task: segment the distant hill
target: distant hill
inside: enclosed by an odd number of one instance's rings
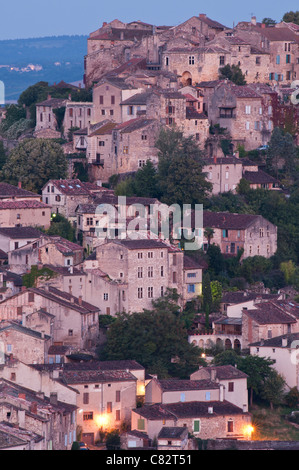
[[[75,82],[83,79],[84,69],[84,57],[87,52],[87,40],[88,36],[55,36],[51,37],[8,40],[4,40],[0,41],[0,79],[5,83],[5,95],[6,101],[17,100],[20,94],[31,85],[41,81],[45,81],[51,84],[62,80],[66,82]]]

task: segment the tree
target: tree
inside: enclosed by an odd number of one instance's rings
[[[72,242],[76,241],[75,233],[75,229],[69,220],[64,217],[63,215],[59,214],[53,214],[50,227],[47,231],[48,236],[49,235],[57,235],[68,240]]]
[[[289,406],[291,408],[297,408],[299,403],[299,392],[296,386],[292,388],[291,388],[287,394],[285,396],[285,401],[288,407]]]
[[[0,171],[1,171],[3,167],[6,162],[7,158],[7,154],[3,144],[3,141],[0,141]]]
[[[290,11],[285,13],[282,19],[282,21],[287,22],[291,22],[299,25],[299,11],[293,12],[295,11]]]
[[[262,390],[261,397],[269,401],[271,410],[275,406],[282,404],[284,396],[285,380],[275,369],[272,369],[268,376],[266,378],[263,385]]]
[[[237,85],[246,85],[245,75],[243,73],[241,69],[238,65],[233,64],[233,65],[228,64],[221,68],[220,69],[219,79],[221,79],[221,80],[226,78],[228,79]]]
[[[213,238],[215,232],[214,229],[210,227],[206,227],[206,229],[204,231],[204,235],[208,242],[208,247],[209,247],[211,243],[211,239]]]
[[[117,430],[113,430],[107,433],[106,438],[106,446],[107,450],[119,450],[121,445],[120,435],[119,430],[115,429]]]
[[[269,146],[266,159],[266,163],[267,171],[278,179],[279,172],[282,172],[285,177],[289,179],[291,178],[295,169],[295,162],[297,155],[297,150],[291,135],[287,133],[285,134],[283,130],[279,127],[275,127],[272,133],[271,138],[269,142]]]
[[[202,289],[203,301],[202,306],[206,316],[206,330],[209,330],[209,314],[211,313],[213,304],[211,287],[210,276],[208,272],[206,272],[203,276]]]
[[[210,282],[211,289],[212,301],[212,305],[213,311],[217,311],[220,309],[220,305],[222,298],[222,285],[218,280],[214,280]]]
[[[113,360],[134,359],[143,365],[149,373],[158,374],[162,379],[171,376],[185,378],[198,368],[199,364],[205,364],[201,357],[201,350],[188,342],[188,336],[180,310],[176,303],[177,295],[174,291],[168,291],[165,299],[162,297],[154,302],[152,310],[144,310],[143,312],[119,313],[107,332],[107,342],[104,348],[100,353],[100,360]]]
[[[262,24],[265,24],[267,26],[274,26],[276,24],[276,20],[272,20],[274,19],[267,17],[262,20]]]
[[[142,197],[159,198],[159,190],[157,182],[157,171],[154,166],[151,160],[147,160],[143,168],[139,169],[134,176],[133,184],[134,192],[137,197]]]
[[[159,160],[157,176],[157,180],[161,193],[161,201],[169,205],[176,204],[182,206],[185,204],[198,204],[203,203],[212,187],[211,183],[207,182],[206,178],[202,171],[203,163],[201,152],[193,137],[184,137],[182,132],[174,128],[169,129],[162,129],[156,143],[158,151]]]
[[[213,364],[217,366],[227,365],[238,366],[240,362],[240,357],[235,351],[231,349],[232,350],[228,350],[221,352],[215,356],[213,360]]]
[[[253,393],[256,393],[257,395],[261,395],[265,381],[271,374],[273,370],[271,366],[276,362],[268,358],[259,357],[259,356],[248,355],[239,362],[238,367],[239,369],[248,375],[248,387],[250,390],[250,404],[252,407],[253,401]]]
[[[3,178],[8,182],[15,185],[20,181],[25,189],[37,192],[51,179],[65,178],[67,170],[67,161],[62,148],[60,145],[48,139],[24,139],[9,155],[5,164],[2,170]]]

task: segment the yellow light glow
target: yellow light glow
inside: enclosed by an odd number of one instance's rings
[[[140,395],[144,395],[145,393],[145,386],[143,385],[139,385],[138,388],[138,393],[136,394]]]
[[[249,437],[247,438],[251,438],[251,436],[254,431],[254,427],[251,425],[246,425],[248,426],[245,426],[244,430],[244,434],[247,436]]]
[[[103,427],[107,426],[109,421],[107,415],[103,414],[101,415],[96,416],[95,420],[97,424],[99,427]]]
[[[202,358],[205,358],[206,356],[205,352],[204,354],[203,352],[201,355]]]

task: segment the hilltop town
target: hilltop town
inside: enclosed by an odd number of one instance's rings
[[[0,108],[0,449],[43,450],[102,449],[144,450],[299,449],[298,418],[299,270],[298,229],[299,187],[299,25],[291,21],[243,21],[230,28],[201,13],[176,26],[157,26],[140,21],[104,23],[88,36],[82,84],[38,82],[21,93],[18,103]],[[283,429],[264,429],[257,416],[284,408]]]

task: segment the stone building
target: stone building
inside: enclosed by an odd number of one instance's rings
[[[207,158],[204,161],[203,171],[206,175],[207,180],[212,184],[212,194],[219,194],[230,191],[234,193],[236,192],[237,185],[238,185],[242,177],[242,173],[243,169],[242,160],[232,156],[222,157]]]
[[[70,450],[73,442],[76,440],[76,406],[72,404],[62,402],[58,400],[57,393],[52,392],[46,395],[42,392],[35,391],[28,387],[21,386],[18,382],[0,378],[0,395],[1,399],[0,416],[0,420],[8,425],[27,431],[34,433],[33,437],[40,442],[39,450]]]
[[[51,206],[42,202],[34,200],[15,201],[11,200],[12,201],[0,201],[0,226],[5,227],[40,227],[46,229],[50,228],[51,210]]]
[[[36,104],[36,125],[35,130],[38,131],[48,129],[55,131],[57,130],[57,119],[54,110],[57,109],[62,108],[66,106],[67,100],[59,98],[53,98],[49,95],[47,100],[45,100]]]
[[[50,205],[53,213],[60,214],[69,219],[72,219],[76,217],[76,209],[79,204],[89,203],[89,202],[93,201],[93,196],[98,193],[102,193],[102,188],[94,184],[82,182],[78,179],[60,179],[58,180],[50,180],[42,187],[42,199],[44,203]]]
[[[42,363],[47,362],[47,356],[51,341],[51,337],[45,334],[21,325],[15,322],[0,322],[0,340],[4,348],[4,350],[7,355],[11,355],[29,364],[32,363]]]
[[[254,308],[242,311],[242,339],[244,348],[248,347],[249,344],[276,337],[287,334],[295,333],[299,333],[298,312],[298,306],[295,302],[289,303],[286,301],[271,301],[254,304]]]
[[[63,127],[64,137],[68,138],[69,131],[75,128],[82,129],[80,130],[87,128],[94,120],[93,116],[94,112],[93,103],[91,102],[79,102],[67,101],[65,107],[65,113],[63,123]]]
[[[216,439],[220,438],[227,439],[241,439],[248,438],[248,427],[251,423],[251,418],[248,412],[245,412],[240,408],[226,401],[212,401],[206,402],[197,401],[185,403],[181,402],[177,403],[157,404],[149,405],[134,409],[132,413],[131,430],[143,431],[151,440],[156,439],[163,427],[187,427],[189,432],[199,439]]]
[[[264,218],[260,215],[242,214],[223,212],[219,212],[203,211],[203,227],[197,226],[198,222],[194,211],[192,211],[191,218],[192,231],[195,235],[195,241],[198,240],[199,248],[201,247],[205,250],[207,250],[209,243],[219,245],[222,254],[236,256],[239,251],[243,249],[242,259],[258,255],[269,258],[275,254],[277,249],[277,227]],[[208,234],[206,230],[211,228],[212,232]]]
[[[57,290],[50,286],[47,288],[32,288],[23,291],[5,300],[0,303],[0,318],[4,320],[12,320],[21,321],[25,327],[27,315],[31,314],[36,310],[42,309],[55,316],[53,330],[52,340],[55,342],[61,342],[66,345],[72,346],[77,349],[94,348],[97,342],[98,334],[98,317],[100,309],[82,300],[82,298],[76,298],[71,294]]]
[[[248,85],[238,86],[231,83],[222,83],[215,88],[214,93],[210,100],[208,114],[210,123],[214,124],[218,124],[221,128],[225,128],[231,137],[234,148],[241,144],[247,150],[252,150],[268,143],[273,128],[272,115],[270,112],[269,104],[264,101],[263,96]]]
[[[115,76],[112,77],[108,76],[100,80],[93,88],[93,119],[91,124],[99,123],[106,119],[110,120],[117,123],[122,123],[122,112],[121,103],[128,99],[134,95],[143,91],[143,88],[137,88],[127,82],[122,78]]]

